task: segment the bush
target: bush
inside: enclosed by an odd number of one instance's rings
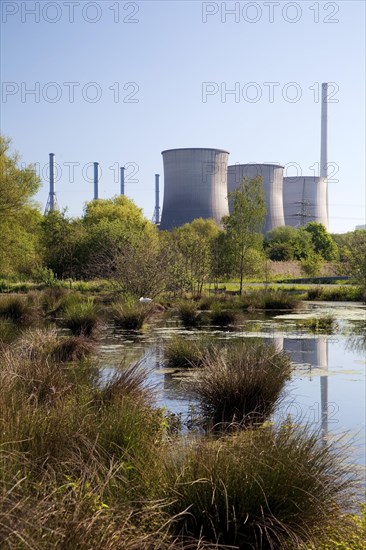
[[[278,351],[275,346],[250,339],[231,344],[209,356],[203,362],[204,368],[198,373],[194,391],[200,402],[200,407],[207,425],[211,424],[215,427],[227,427],[234,423],[244,426],[262,423],[273,411],[279,399],[286,380],[290,377],[291,369],[289,356],[282,351]]]
[[[63,326],[70,329],[73,334],[89,337],[93,336],[99,324],[98,311],[92,299],[89,299],[85,301],[72,303],[66,306],[62,323]]]
[[[329,443],[324,443],[317,434],[307,429],[284,424],[277,428],[271,427],[249,430],[238,435],[213,441],[209,439],[185,448],[180,447],[173,455],[167,466],[166,494],[170,501],[168,511],[175,517],[174,532],[177,536],[201,538],[220,547],[250,548],[259,549],[302,548],[319,540],[319,536],[332,526],[339,526],[339,515],[341,510],[351,505],[355,488],[355,479],[344,459],[344,452]]]

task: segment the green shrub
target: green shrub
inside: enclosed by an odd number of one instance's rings
[[[315,333],[322,332],[320,333],[332,334],[338,328],[338,324],[333,315],[324,315],[323,316],[307,319],[302,321],[301,324],[310,330]]]
[[[215,306],[212,310],[211,316],[210,317],[212,325],[217,326],[224,327],[237,324],[240,320],[238,313],[234,310],[228,309],[224,309],[220,306]]]
[[[23,325],[30,324],[38,319],[39,313],[37,306],[29,297],[11,295],[0,297],[0,316],[1,316]]]

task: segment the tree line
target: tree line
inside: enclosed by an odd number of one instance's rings
[[[316,275],[324,261],[337,262],[340,273],[353,275],[360,284],[366,285],[366,231],[361,230],[339,235],[330,235],[322,225],[312,221],[304,227],[279,227],[269,232],[264,239],[262,232],[265,216],[265,206],[261,179],[243,180],[239,188],[229,195],[233,213],[223,219],[222,229],[212,220],[197,219],[171,231],[161,231],[143,215],[142,210],[125,196],[88,202],[80,218],[70,218],[66,211],[54,211],[44,216],[33,199],[41,183],[32,166],[20,168],[19,155],[10,152],[10,140],[0,137],[0,276],[30,277],[34,279],[61,279],[86,280],[98,278],[108,279],[122,292],[143,296],[154,296],[163,291],[201,293],[205,284],[234,279],[239,280],[241,291],[246,277],[264,277],[269,261],[299,261],[307,275]]]

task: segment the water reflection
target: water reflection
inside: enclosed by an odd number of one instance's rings
[[[279,349],[288,352],[294,365],[294,374],[287,386],[287,401],[279,412],[278,419],[290,413],[295,422],[305,419],[319,426],[325,436],[329,433],[342,433],[348,430],[353,434],[360,434],[364,433],[365,403],[365,309],[340,306],[334,305],[335,316],[340,320],[341,330],[337,335],[330,336],[324,335],[317,336],[303,330],[299,331],[294,314],[269,319],[261,315],[255,316],[241,328],[233,332],[212,329],[208,327],[201,330],[189,331],[182,328],[174,318],[161,320],[153,324],[142,334],[130,334],[112,327],[107,327],[99,352],[100,364],[103,370],[118,368],[123,358],[130,362],[146,357],[147,367],[152,369],[153,382],[159,387],[158,404],[177,414],[188,415],[190,406],[195,403],[190,393],[189,373],[167,368],[164,364],[164,344],[175,335],[180,335],[193,340],[207,333],[217,340],[223,342],[233,339],[248,338],[260,338],[272,343]],[[364,462],[364,451],[360,446],[355,454],[355,461]],[[317,306],[316,312],[322,314],[321,305]],[[297,319],[301,319],[303,314],[299,313]]]

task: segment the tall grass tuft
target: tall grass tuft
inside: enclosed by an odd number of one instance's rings
[[[170,368],[194,368],[201,367],[204,363],[208,356],[210,356],[215,348],[215,345],[212,339],[204,336],[196,340],[193,340],[178,336],[175,336],[165,344],[164,351],[165,365]]]
[[[214,307],[213,308],[210,317],[211,323],[212,325],[221,327],[225,327],[237,324],[240,322],[240,317],[238,313],[234,310],[230,309],[224,309],[219,305]]]
[[[182,537],[202,538],[220,548],[262,549],[305,548],[319,540],[319,535],[334,525],[339,527],[339,514],[353,501],[356,485],[355,477],[345,462],[343,449],[321,441],[320,437],[308,428],[284,424],[276,428],[272,427],[255,429],[214,441],[207,439],[189,447],[177,449],[166,466],[166,493],[170,498],[169,513],[175,517],[174,532]]]
[[[192,328],[197,327],[201,324],[201,318],[200,313],[198,309],[198,305],[192,301],[181,301],[178,305],[178,311],[179,317],[184,327],[188,328]]]
[[[18,324],[27,325],[31,324],[38,319],[39,313],[37,306],[31,298],[22,296],[10,295],[8,296],[0,296],[0,316],[13,321]]]
[[[289,356],[284,351],[278,351],[275,346],[251,339],[230,344],[207,357],[203,363],[204,368],[198,373],[194,390],[199,401],[201,410],[207,425],[219,428],[225,428],[235,423],[241,426],[247,426],[259,424],[266,420],[273,411],[280,398],[285,382],[289,379],[291,372],[291,365]]]
[[[67,328],[69,328],[74,335],[81,335],[87,337],[93,336],[100,323],[97,309],[92,299],[87,299],[87,300],[68,304],[65,309],[62,321],[62,325]]]
[[[323,316],[306,319],[301,322],[301,324],[313,332],[316,333],[320,332],[321,333],[332,334],[338,327],[338,323],[333,315],[323,315]]]
[[[136,331],[142,328],[144,323],[152,313],[152,307],[147,306],[143,304],[130,304],[118,302],[112,305],[112,314],[114,322],[117,326],[121,327],[124,329],[132,331]]]

